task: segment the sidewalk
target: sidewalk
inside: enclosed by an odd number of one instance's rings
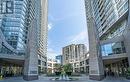
[[[130,80],[126,80],[126,79],[122,77],[118,78],[108,77],[101,81],[88,80],[90,79],[88,78],[90,77],[83,75],[80,77],[76,77],[74,78],[79,78],[79,80],[75,81],[55,81],[49,80],[56,77],[46,77],[42,75],[43,76],[39,76],[39,80],[29,81],[25,81],[21,78],[23,77],[15,77],[6,79],[0,80],[0,82],[130,82]]]

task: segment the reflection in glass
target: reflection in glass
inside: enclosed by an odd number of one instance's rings
[[[112,43],[103,45],[101,46],[102,52],[102,56],[106,56],[116,54],[126,53],[124,45],[124,42],[115,42],[117,43]]]

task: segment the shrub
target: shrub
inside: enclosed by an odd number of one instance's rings
[[[130,67],[129,67],[127,72],[127,76],[130,76]]]
[[[73,68],[71,64],[67,64],[63,66],[64,70],[67,75],[71,75],[71,74],[73,70]]]

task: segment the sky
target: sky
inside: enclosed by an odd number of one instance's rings
[[[72,44],[79,44],[81,43],[86,45],[88,49],[88,37],[86,20],[85,11],[84,0],[47,0],[49,1],[48,8],[48,44],[47,57],[50,58],[54,59],[56,55],[58,55],[62,54],[62,47]]]

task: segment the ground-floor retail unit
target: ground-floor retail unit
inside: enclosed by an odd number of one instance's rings
[[[10,59],[4,58],[0,58],[0,75],[2,75],[4,77],[10,77],[19,76],[23,76],[24,68],[24,60]],[[40,66],[42,65],[37,66],[39,67],[38,72],[39,70],[39,74],[44,73],[46,73],[47,68],[45,67],[47,66],[41,67],[44,65]]]
[[[126,76],[126,73],[129,66],[128,62],[128,58],[121,58],[117,59],[114,59],[110,60],[112,59],[108,60],[104,60],[103,64],[104,62],[104,72],[106,76],[110,76],[121,77],[119,76],[123,77],[121,76]]]
[[[5,59],[0,59],[0,74],[4,76],[4,77],[8,77],[19,76],[23,75],[23,69],[24,61],[17,60]]]

